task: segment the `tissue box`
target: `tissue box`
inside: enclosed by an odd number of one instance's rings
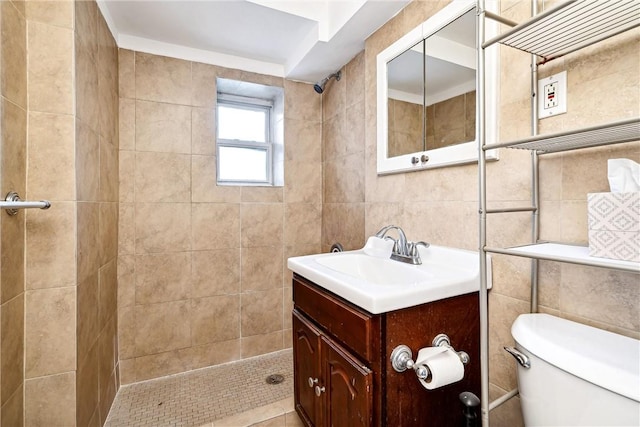
[[[588,235],[590,256],[620,260],[640,262],[640,192],[630,192],[626,193],[588,193]]]

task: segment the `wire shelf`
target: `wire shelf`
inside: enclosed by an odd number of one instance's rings
[[[531,150],[536,150],[540,153],[552,153],[599,146],[640,140],[640,117],[626,120],[582,129],[574,131],[535,136],[510,142],[495,144],[488,144],[483,148],[487,150],[504,147]]]
[[[496,43],[500,43],[542,57],[541,63],[547,62],[636,27],[640,26],[640,1],[634,0],[570,0],[540,14],[504,33],[484,43],[483,48]]]

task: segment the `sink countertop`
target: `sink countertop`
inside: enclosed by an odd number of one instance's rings
[[[288,258],[288,268],[333,293],[373,314],[379,314],[469,293],[478,291],[480,286],[479,263],[479,256],[477,252],[433,245],[428,248],[419,248],[423,265],[411,265],[389,259],[391,248],[388,242],[372,237],[363,249],[334,253],[326,253]],[[490,279],[487,287],[491,286]]]

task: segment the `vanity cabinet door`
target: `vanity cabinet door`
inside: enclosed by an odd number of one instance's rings
[[[373,376],[371,371],[355,358],[330,339],[321,335],[323,373],[322,378],[326,381],[320,386],[324,386],[324,396],[323,401],[326,406],[325,412],[327,419],[324,425],[334,427],[369,427],[372,423],[373,389],[372,391]]]
[[[300,314],[294,310],[293,313],[293,336],[294,380],[295,405],[298,413],[305,423],[309,426],[321,426],[320,399],[315,393],[315,387],[321,382],[320,375],[320,332]]]

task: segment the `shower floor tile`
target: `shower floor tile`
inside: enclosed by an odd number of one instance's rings
[[[122,386],[117,394],[104,427],[191,427],[248,426],[270,420],[272,422],[264,425],[295,426],[301,425],[293,409],[293,366],[291,349],[226,364],[129,385]],[[282,383],[273,385],[266,382],[267,375],[280,374],[285,378]]]

